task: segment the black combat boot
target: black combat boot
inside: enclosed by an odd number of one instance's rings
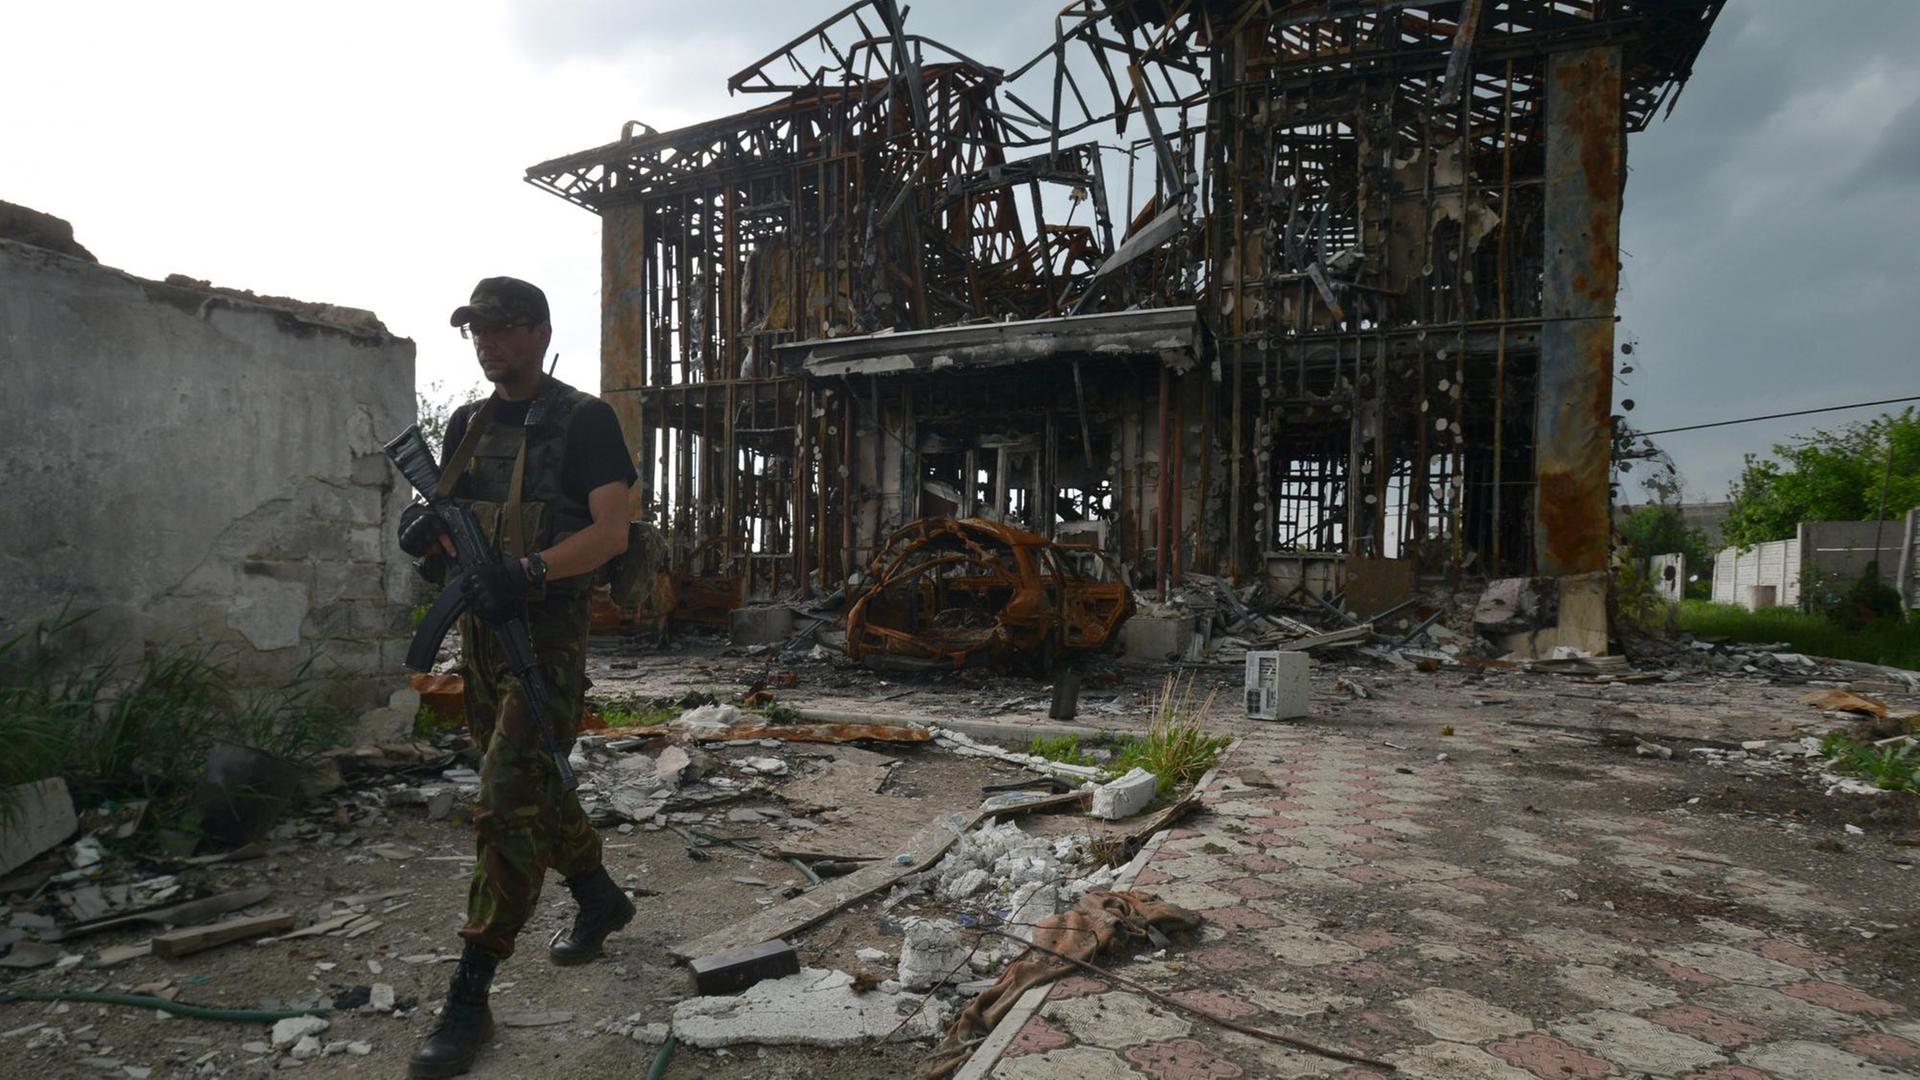
[[[493,1037],[494,1027],[488,1003],[489,988],[498,962],[496,957],[470,942],[465,947],[453,975],[447,1000],[438,1024],[409,1062],[409,1076],[418,1080],[452,1077],[467,1073],[483,1044]]]
[[[569,931],[552,942],[549,951],[553,963],[564,966],[585,963],[601,955],[603,943],[606,937],[626,926],[636,914],[636,907],[626,893],[611,878],[603,866],[564,880],[579,905],[579,910]]]

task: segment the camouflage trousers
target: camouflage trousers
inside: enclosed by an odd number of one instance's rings
[[[574,793],[562,791],[556,765],[544,749],[522,684],[507,668],[490,629],[469,617],[461,618],[466,708],[471,733],[482,754],[480,793],[474,815],[477,860],[469,891],[467,922],[459,936],[503,959],[512,954],[516,935],[534,912],[549,867],[567,879],[602,865],[601,843]],[[542,671],[554,695],[547,718],[557,738],[569,746],[578,731],[586,689],[585,662],[589,617],[589,598],[583,594],[529,603],[529,628]]]

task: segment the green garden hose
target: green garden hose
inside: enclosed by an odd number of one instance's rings
[[[646,1075],[646,1080],[661,1080],[665,1073],[668,1064],[676,1045],[676,1039],[670,1031],[656,1055]]]

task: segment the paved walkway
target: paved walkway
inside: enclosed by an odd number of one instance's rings
[[[1209,918],[1201,943],[1133,960],[1117,970],[1156,989],[1239,1021],[1395,1062],[1402,1077],[1448,1080],[1592,1080],[1643,1076],[1692,1080],[1827,1080],[1920,1074],[1920,1026],[1911,965],[1864,935],[1909,925],[1912,874],[1870,853],[1818,855],[1812,831],[1709,812],[1686,801],[1699,775],[1580,744],[1487,731],[1445,739],[1448,762],[1318,726],[1256,726],[1204,792],[1213,814],[1165,837],[1136,883]],[[1300,1076],[1374,1080],[1376,1073],[1225,1031],[1089,977],[1060,981],[986,1072],[1004,1080],[1142,1077],[1170,1080]]]

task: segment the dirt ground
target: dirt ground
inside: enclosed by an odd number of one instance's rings
[[[1314,717],[1284,728],[1294,742],[1335,741],[1370,768],[1410,776],[1471,767],[1476,781],[1451,789],[1444,813],[1425,817],[1424,848],[1489,879],[1533,850],[1547,851],[1560,916],[1609,939],[1657,938],[1664,927],[1735,917],[1758,931],[1791,934],[1911,1009],[1920,943],[1908,920],[1918,829],[1910,796],[1830,796],[1802,763],[1708,759],[1689,752],[1821,732],[1838,722],[1799,702],[1805,687],[1744,677],[1695,675],[1637,685],[1546,675],[1409,671],[1332,654],[1314,666]],[[287,910],[308,924],[340,897],[406,891],[368,906],[382,924],[363,936],[230,945],[174,961],[147,956],[107,968],[0,974],[0,990],[75,989],[160,993],[198,1004],[250,1009],[323,1003],[378,982],[393,986],[399,1008],[392,1014],[334,1011],[323,1044],[368,1043],[367,1055],[339,1052],[302,1061],[256,1051],[269,1025],[176,1019],[120,1006],[0,1004],[0,1076],[258,1075],[291,1067],[314,1073],[395,1076],[432,1022],[458,943],[472,844],[461,814],[430,822],[419,807],[383,807],[375,790],[404,780],[375,776],[319,799],[284,827],[265,858],[187,871],[181,880],[213,891],[266,883],[276,894],[257,910]],[[571,900],[555,881],[494,987],[501,1032],[472,1075],[627,1077],[647,1068],[656,1048],[643,1034],[692,989],[665,947],[751,915],[807,881],[794,866],[722,844],[697,861],[670,828],[603,829],[608,864],[617,880],[649,890],[638,919],[595,964],[565,970],[546,963],[543,946],[571,917]],[[778,695],[794,707],[889,717],[988,719],[1016,730],[1007,743],[1021,746],[1046,716],[1050,686],[1001,675],[885,676],[820,661],[773,662],[697,638],[659,655],[596,642],[594,699],[633,702],[697,689],[732,695],[770,672],[794,670],[798,685]],[[747,1047],[676,1051],[666,1076],[891,1078],[910,1074],[926,1047],[908,1043],[846,1052]],[[934,811],[977,806],[981,786],[1021,775],[1014,767],[957,757],[934,746],[869,745],[899,762],[882,791]],[[1552,853],[1587,821],[1626,817],[1680,824],[1688,841],[1673,856],[1701,874],[1670,881],[1607,861]],[[794,938],[804,965],[891,976],[890,963],[862,966],[855,951],[874,946],[897,958],[907,905],[882,912],[883,893]],[[1138,729],[1167,669],[1117,667],[1088,679],[1076,724],[1121,733]],[[1368,890],[1316,893],[1314,914],[1329,932],[1366,930],[1379,913]],[[1214,724],[1242,734],[1274,730],[1233,717],[1240,672],[1223,666],[1195,668],[1196,686],[1225,691]],[[1474,973],[1506,1000],[1560,992],[1518,968],[1487,963]],[[1724,879],[1730,865],[1797,887],[1773,892],[1804,899],[1754,906],[1755,884]],[[1261,752],[1258,739],[1235,751],[1231,771],[1286,763],[1287,751]],[[1033,832],[1090,831],[1080,815],[1031,815],[1020,822]],[[1358,1038],[1342,1013],[1297,1027],[1306,1037]],[[720,821],[699,827],[708,835],[774,840],[774,832]],[[1832,894],[1849,898],[1847,918],[1814,917],[1802,908]],[[131,930],[84,939],[85,954],[145,939]],[[803,747],[776,751],[802,775],[818,766]],[[1674,754],[1651,756],[1609,731],[1627,731]],[[1201,828],[1229,840],[1240,823],[1215,815]],[[1459,958],[1413,960],[1439,979]],[[766,748],[720,748],[720,756],[774,753]],[[1342,677],[1373,695],[1363,700],[1335,684]]]

